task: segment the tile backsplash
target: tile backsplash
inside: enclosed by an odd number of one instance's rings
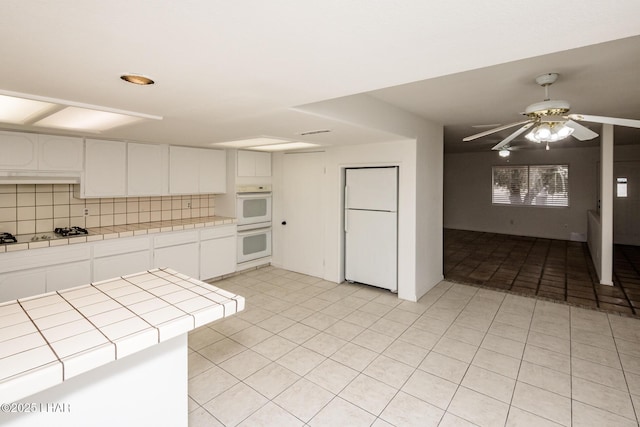
[[[141,223],[154,221],[184,219],[214,216],[214,195],[195,195],[117,198],[79,199],[74,197],[74,184],[18,184],[16,185],[0,185],[0,232],[8,232],[14,234],[28,234],[50,232],[55,228],[72,226],[87,227],[99,227]]]

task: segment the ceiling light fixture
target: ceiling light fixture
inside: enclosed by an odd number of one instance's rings
[[[16,124],[78,130],[92,132],[101,132],[119,126],[132,123],[143,119],[162,120],[162,116],[153,115],[60,99],[8,91],[0,90],[0,122]]]
[[[545,142],[547,143],[554,142],[564,139],[571,135],[575,130],[562,122],[542,122],[536,126],[528,133],[524,136],[527,140],[538,143]]]
[[[155,84],[155,81],[150,78],[143,75],[135,74],[124,74],[120,76],[120,78],[125,81],[133,84],[145,86],[147,85],[151,85]]]
[[[507,149],[503,149],[499,151],[499,156],[503,158],[509,157],[510,155],[510,151]]]
[[[294,150],[308,148],[317,147],[319,144],[315,144],[303,142],[289,142],[287,143],[276,144],[270,145],[264,145],[260,146],[252,147],[253,150],[266,151],[279,151]]]

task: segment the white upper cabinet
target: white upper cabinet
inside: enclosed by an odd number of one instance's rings
[[[201,193],[226,193],[226,153],[222,150],[208,150],[203,150],[200,158],[199,191]]]
[[[226,155],[224,151],[220,150],[201,149],[188,147],[170,146],[169,151],[169,194],[225,193],[226,189]]]
[[[38,135],[36,134],[10,132],[0,132],[0,169],[11,170],[38,170],[38,165],[37,155]]]
[[[84,178],[81,183],[81,197],[122,197],[126,196],[127,187],[126,183],[127,159],[127,146],[126,142],[87,139],[85,143],[85,165]]]
[[[168,193],[168,145],[155,144],[127,143],[127,170],[128,174],[127,187],[127,196],[158,196]]]
[[[44,171],[82,171],[83,167],[83,138],[49,135],[38,135],[38,169]]]
[[[169,150],[169,179],[169,192],[172,194],[194,194],[199,192],[199,151],[188,147],[182,147],[170,146]]]
[[[73,171],[80,172],[83,168],[83,138],[49,135],[43,135],[15,132],[0,132],[0,169],[9,170],[54,171]]]
[[[271,176],[271,153],[265,152],[238,150],[237,163],[237,176],[242,177],[267,177]]]

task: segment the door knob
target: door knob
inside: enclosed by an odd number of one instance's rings
[[[281,222],[282,225],[286,225],[287,224],[286,220]]]

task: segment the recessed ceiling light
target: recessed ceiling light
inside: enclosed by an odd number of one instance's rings
[[[290,141],[281,139],[266,137],[259,137],[257,138],[229,141],[217,143],[211,145],[226,147],[235,148],[244,148],[285,143]]]
[[[317,147],[319,144],[315,144],[303,142],[288,142],[290,143],[285,143],[252,147],[253,150],[268,151],[280,151],[301,149],[306,148]]]
[[[148,77],[142,75],[134,74],[124,74],[120,76],[121,79],[127,82],[138,85],[151,85],[155,84],[154,80]]]
[[[10,96],[0,95],[0,122],[5,122],[19,124],[24,124],[29,121],[30,118],[40,115],[54,108],[55,104],[47,102],[38,101]]]
[[[69,129],[91,131],[101,131],[143,120],[143,118],[124,114],[86,109],[75,107],[68,107],[47,117],[33,124],[36,126],[41,126],[55,128]]]

